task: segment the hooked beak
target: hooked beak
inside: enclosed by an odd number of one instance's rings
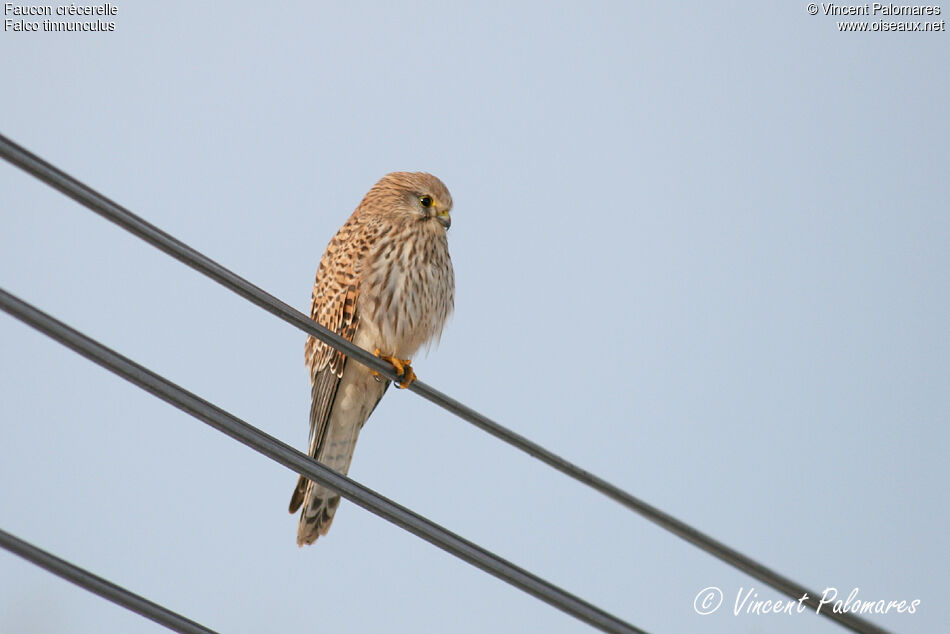
[[[448,211],[440,211],[434,216],[447,231],[451,225],[451,218]]]

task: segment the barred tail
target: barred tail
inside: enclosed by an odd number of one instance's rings
[[[302,510],[298,527],[297,544],[301,546],[313,543],[319,536],[327,534],[340,501],[339,494],[302,476],[301,476],[293,493],[289,509],[292,514],[302,505]],[[348,472],[360,429],[364,421],[360,420],[347,425],[336,424],[331,426],[317,457],[320,462],[344,475]]]
[[[327,534],[340,501],[340,496],[334,492],[320,485],[311,482],[301,476],[291,502],[290,511],[294,513],[305,497],[307,501],[303,508],[298,526],[297,542],[299,546],[311,544],[320,536]]]

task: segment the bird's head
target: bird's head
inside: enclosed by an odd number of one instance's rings
[[[406,220],[436,221],[447,230],[451,224],[452,198],[447,188],[436,176],[423,172],[393,172],[385,176],[372,187],[360,207],[402,217]]]

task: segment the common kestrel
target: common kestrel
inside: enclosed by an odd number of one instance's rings
[[[326,248],[318,268],[311,301],[311,317],[321,325],[393,364],[401,379],[399,387],[407,387],[415,378],[409,360],[422,345],[439,337],[454,304],[454,274],[448,251],[446,231],[449,227],[452,198],[442,181],[427,173],[394,172],[387,175],[374,185]],[[358,434],[390,384],[361,363],[347,361],[346,356],[312,336],[307,339],[305,353],[311,381],[309,455],[344,475],[348,472]],[[310,544],[327,533],[341,498],[338,494],[301,476],[288,506],[292,514],[302,505],[297,538],[298,545]]]

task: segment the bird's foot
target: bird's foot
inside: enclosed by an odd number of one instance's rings
[[[374,355],[392,364],[397,375],[401,380],[396,384],[398,388],[403,389],[407,388],[413,381],[418,379],[411,366],[411,360],[406,359],[402,360],[392,356],[382,354],[380,349],[376,348]],[[373,374],[378,377],[381,375],[374,369]]]

